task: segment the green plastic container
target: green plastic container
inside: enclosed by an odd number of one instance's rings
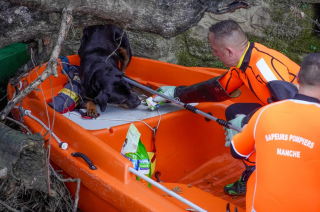
[[[15,43],[0,49],[0,83],[4,83],[5,82],[7,83],[9,78],[13,77],[18,68],[19,68],[25,64],[31,59],[27,52],[27,50],[28,44],[20,43]]]

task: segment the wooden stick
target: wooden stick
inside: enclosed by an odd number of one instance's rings
[[[64,9],[63,8],[61,25],[57,42],[51,55],[49,62],[47,63],[47,67],[43,73],[35,80],[30,84],[15,97],[9,101],[7,105],[0,113],[0,120],[4,120],[9,113],[14,107],[14,106],[30,93],[34,90],[44,81],[51,75],[58,76],[57,69],[57,65],[58,59],[64,40],[65,40],[71,24],[72,22],[72,10],[68,8],[69,9]]]

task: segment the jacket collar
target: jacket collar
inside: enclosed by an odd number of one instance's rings
[[[252,48],[253,49],[255,45],[254,42],[250,42],[250,44],[243,58],[243,60],[241,64],[239,69],[244,73],[246,70],[250,62],[252,52]]]
[[[306,101],[310,102],[319,103],[320,103],[320,100],[319,99],[308,96],[301,94],[297,94],[292,98],[294,99]]]
[[[247,42],[247,46],[245,51],[241,57],[239,61],[237,66],[235,67],[240,68],[241,65],[243,61],[244,57],[245,56],[248,49],[249,49],[250,43],[251,42]]]

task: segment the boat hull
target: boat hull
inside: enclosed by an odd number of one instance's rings
[[[51,137],[51,149],[50,158],[56,169],[61,169],[66,177],[81,178],[82,182],[80,191],[79,208],[84,211],[185,211],[190,207],[170,196],[153,186],[149,188],[135,179],[137,177],[127,170],[133,165],[119,153],[121,149],[131,122],[106,128],[94,130],[87,130],[72,121],[65,116],[56,112],[47,105],[68,80],[66,76],[62,74],[58,65],[59,75],[56,79],[52,76],[41,84],[38,90],[32,91],[22,102],[23,109],[28,110],[50,128],[61,141],[68,143],[68,149],[62,150],[55,138]],[[224,147],[224,132],[221,126],[212,121],[208,122],[203,117],[182,109],[161,115],[160,124],[156,136],[156,171],[161,173],[160,179],[163,185],[171,189],[179,186],[183,192],[179,194],[207,211],[225,211],[227,202],[234,202],[238,207],[238,211],[244,211],[245,203],[244,197],[234,200],[223,194],[222,188],[225,183],[229,183],[238,178],[243,170],[243,166],[240,161],[234,159],[230,156],[229,149]],[[145,85],[155,89],[162,85],[189,85],[215,77],[225,72],[227,70],[204,68],[191,68],[145,59],[133,57],[131,62],[126,72],[128,76]],[[224,112],[227,106],[235,102],[259,102],[246,88],[242,88],[243,95],[233,101],[226,101],[222,103],[201,103],[196,107],[205,112],[211,112],[215,117],[225,119]],[[159,115],[139,121],[132,121],[141,134],[141,140],[148,151],[152,151],[153,147],[152,137],[153,133],[147,125],[155,127],[159,124]],[[24,123],[33,133],[45,134],[46,131],[42,125],[29,116],[23,116]],[[22,89],[29,85],[46,68],[42,67],[25,77],[21,81]],[[91,170],[83,159],[70,155],[75,152],[80,152],[89,157],[97,168],[97,170]],[[78,55],[68,56],[71,65],[79,65],[80,61]],[[67,183],[67,187],[73,195],[77,186],[73,183]],[[14,89],[9,83],[8,88],[8,99],[12,98],[14,94]],[[18,121],[20,113],[17,108],[11,112]],[[148,113],[158,113],[155,111],[148,111]],[[153,174],[152,179],[157,180]],[[232,203],[231,208],[236,207]],[[45,139],[49,138],[48,134]]]

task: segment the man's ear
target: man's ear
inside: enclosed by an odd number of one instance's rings
[[[232,57],[234,54],[232,49],[230,48],[226,48],[227,54],[229,57]]]
[[[107,103],[109,98],[109,94],[103,89],[104,90],[101,90],[97,97],[94,98],[94,102],[98,104],[102,113],[103,112],[105,111],[107,107]]]

